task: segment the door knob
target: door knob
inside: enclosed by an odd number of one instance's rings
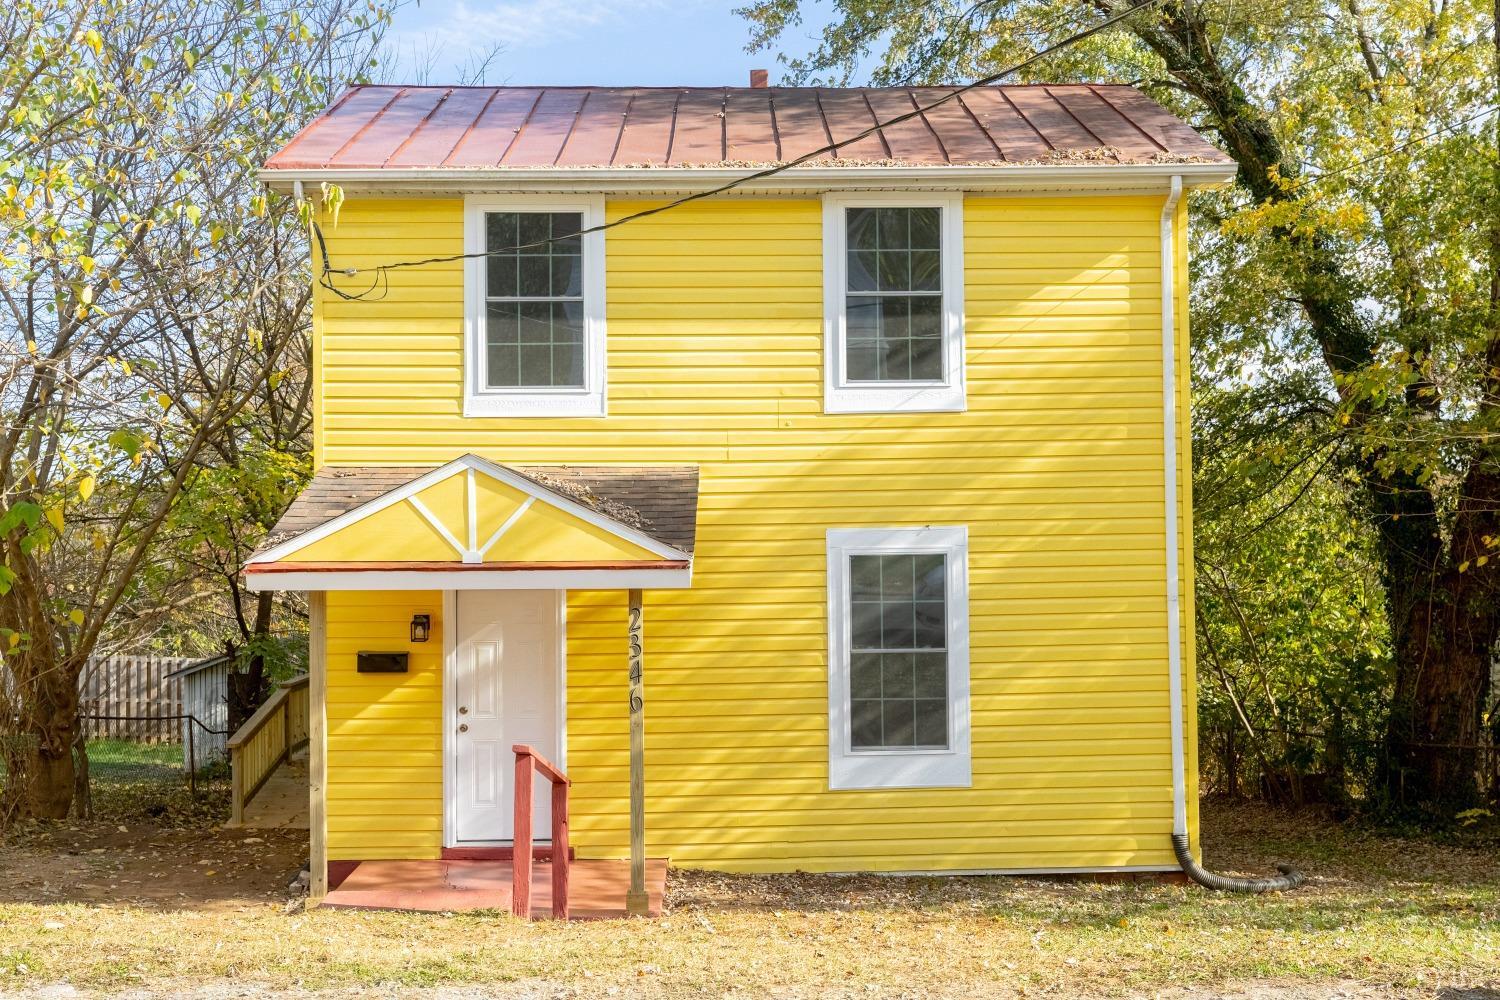
[[[458,728],[458,732],[462,733],[466,733],[469,727],[465,724],[461,724]]]
[[[460,706],[458,709],[458,713],[461,715],[467,714],[468,710],[467,706]]]

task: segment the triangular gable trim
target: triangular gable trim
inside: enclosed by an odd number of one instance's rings
[[[466,454],[385,493],[265,551],[252,559],[252,564],[278,562],[308,546],[372,515],[416,496],[428,488],[466,471],[480,473],[526,494],[530,498],[491,537],[485,546],[486,550],[494,544],[520,513],[538,501],[578,518],[666,560],[691,560],[690,554],[658,540],[641,531],[562,496],[509,467],[470,454]],[[449,536],[448,541],[458,549],[464,548]],[[468,513],[472,524],[474,512],[471,507]],[[421,512],[422,508],[418,499],[414,504]]]

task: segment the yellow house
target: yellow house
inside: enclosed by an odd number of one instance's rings
[[[310,592],[312,615],[312,801],[315,895],[354,862],[476,857],[514,844],[515,744],[527,744],[568,775],[570,843],[579,859],[633,859],[655,856],[681,866],[743,871],[1068,872],[1176,870],[1172,834],[1196,838],[1189,476],[1186,191],[1232,178],[1230,160],[1129,86],[864,89],[353,87],[270,161],[261,176],[273,189],[315,201],[315,479],[245,570],[254,587]],[[552,830],[541,797],[530,836],[545,843]]]

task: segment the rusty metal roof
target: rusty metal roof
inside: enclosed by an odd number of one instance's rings
[[[697,466],[539,466],[517,465],[507,467],[549,491],[591,509],[690,555],[695,543],[698,488]],[[438,466],[364,467],[321,468],[297,497],[248,561],[253,563],[267,551],[319,527],[433,471]]]
[[[267,169],[443,169],[758,166],[782,163],[938,100],[953,87],[848,88],[742,88],[459,87],[353,86],[266,163]],[[809,162],[819,166],[978,166],[1064,162],[1133,163],[1192,162],[1229,163],[1228,158],[1184,122],[1129,85],[998,85],[979,88]]]

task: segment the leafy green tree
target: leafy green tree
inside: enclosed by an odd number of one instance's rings
[[[1313,361],[1328,430],[1339,435],[1338,464],[1358,486],[1358,509],[1377,551],[1394,664],[1390,709],[1385,724],[1385,792],[1448,814],[1476,797],[1476,758],[1500,620],[1500,148],[1500,38],[1494,1],[1308,0],[1252,5],[1225,0],[1095,0],[1083,5],[1044,0],[973,4],[956,0],[834,0],[835,15],[814,51],[788,65],[796,78],[848,79],[873,57],[876,82],[941,82],[1004,66],[1100,17],[1138,9],[1118,30],[1100,34],[1032,67],[1032,79],[1117,79],[1139,84],[1213,136],[1240,167],[1234,189],[1196,200],[1228,246],[1216,255],[1220,335]],[[760,0],[745,9],[763,45],[783,36],[805,12],[800,0]]]
[[[150,624],[152,571],[163,527],[212,446],[287,368],[302,343],[291,329],[305,322],[305,251],[293,205],[268,202],[254,180],[264,156],[328,101],[329,87],[363,71],[388,15],[370,0],[20,0],[0,11],[0,225],[0,499],[0,640],[16,738],[5,741],[8,808],[44,817],[65,816],[74,798],[78,677],[88,657],[133,605],[146,611],[126,618],[138,628]]]

